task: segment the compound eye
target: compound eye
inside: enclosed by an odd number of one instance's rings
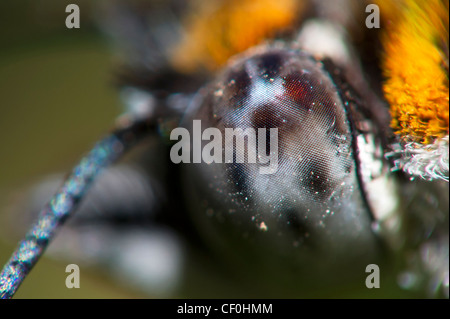
[[[230,72],[227,82],[228,83],[227,88],[227,93],[231,98],[235,102],[230,104],[231,107],[237,107],[240,105],[232,105],[235,104],[242,103],[248,98],[250,93],[251,93],[252,79],[249,74],[245,69],[241,69],[234,71]]]
[[[351,244],[358,242],[361,233],[370,230],[371,212],[363,187],[361,158],[373,151],[359,148],[360,137],[365,138],[361,133],[352,131],[354,120],[364,116],[356,111],[356,106],[343,101],[346,96],[332,77],[323,63],[300,50],[261,47],[260,52],[252,52],[228,67],[217,79],[198,94],[192,119],[201,120],[203,132],[212,127],[216,133],[214,139],[226,136],[219,148],[222,155],[231,154],[229,161],[215,162],[193,167],[190,176],[202,185],[200,199],[205,199],[217,213],[217,220],[226,220],[241,227],[246,223],[253,229],[269,229],[274,243],[282,242],[279,236],[284,236],[289,246],[293,244],[291,240],[321,246],[328,252],[336,242],[336,236]],[[233,135],[230,153],[226,135],[231,129]],[[203,150],[211,151],[210,142],[212,138],[202,144]],[[272,130],[277,131],[276,138],[272,139]],[[250,162],[251,154],[255,161]]]
[[[316,97],[317,83],[315,83],[305,74],[298,72],[293,72],[284,77],[284,81],[283,85],[285,89],[286,96],[300,106],[304,106],[307,110],[311,110],[314,101]]]
[[[237,171],[232,173],[229,180],[236,180],[240,193],[254,194],[259,192],[259,181],[266,180],[264,185],[271,185],[272,191],[263,196],[266,201],[283,202],[294,205],[300,198],[307,202],[327,202],[333,194],[342,194],[343,185],[350,185],[349,179],[354,178],[354,160],[352,152],[350,127],[346,112],[335,84],[321,63],[301,51],[286,49],[270,49],[265,52],[245,57],[237,62],[224,72],[210,89],[209,94],[200,108],[199,117],[204,119],[207,123],[224,131],[228,128],[245,130],[250,128],[255,130],[256,139],[253,146],[258,147],[258,129],[266,129],[265,148],[265,155],[270,154],[274,148],[268,134],[269,129],[277,129],[277,171],[271,176],[260,177],[259,170],[263,163],[235,165]],[[248,149],[238,150],[234,150],[245,152]]]

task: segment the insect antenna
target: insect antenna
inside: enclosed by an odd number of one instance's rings
[[[37,220],[19,244],[0,274],[0,299],[7,299],[12,298],[21,284],[37,262],[56,233],[69,216],[73,214],[84,195],[102,169],[113,163],[130,148],[156,128],[156,123],[153,117],[142,118],[138,120],[126,120],[122,117],[119,125],[108,135],[97,143],[87,155],[83,157],[56,193],[41,211]]]

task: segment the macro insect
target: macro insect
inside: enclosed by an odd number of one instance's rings
[[[417,1],[378,2],[382,23],[381,29],[368,29],[366,7],[371,3],[362,1],[297,1],[293,0],[201,1],[156,1],[110,1],[104,6],[100,19],[101,26],[121,48],[123,65],[117,68],[121,91],[128,109],[117,121],[116,128],[85,157],[42,211],[38,220],[2,272],[0,283],[2,297],[11,297],[64,220],[71,214],[62,242],[78,243],[80,258],[104,266],[114,261],[111,271],[151,293],[170,294],[178,288],[184,251],[194,247],[205,263],[212,264],[230,279],[231,293],[224,289],[219,296],[288,297],[339,296],[354,285],[366,289],[366,266],[376,264],[383,272],[393,274],[391,285],[421,291],[428,297],[448,297],[448,1],[431,1],[420,7]],[[226,135],[226,129],[238,129],[228,162],[225,142],[217,148],[206,148],[216,135],[204,132],[212,127],[218,135]],[[174,151],[175,129],[181,128],[195,136],[195,121],[202,122],[201,138],[184,144]],[[257,159],[276,155],[276,169],[261,175],[261,169],[268,169],[267,161],[250,162],[250,149],[259,146],[266,150]],[[197,146],[222,154],[208,163],[194,158]],[[172,154],[183,157],[182,150],[189,154],[183,164],[174,163]],[[243,134],[248,128],[265,134]],[[127,159],[117,160],[127,150]]]

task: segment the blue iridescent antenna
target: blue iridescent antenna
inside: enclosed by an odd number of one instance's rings
[[[56,232],[68,217],[73,213],[89,187],[102,169],[115,161],[128,149],[154,128],[150,120],[146,119],[135,122],[124,128],[120,128],[115,131],[96,144],[92,150],[77,165],[61,187],[40,213],[38,220],[31,228],[12,255],[0,274],[0,298],[5,299],[12,298],[20,285],[37,262],[54,236]]]

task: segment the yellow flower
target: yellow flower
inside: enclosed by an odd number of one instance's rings
[[[400,2],[380,1],[381,15],[386,14],[386,31],[382,39],[385,52],[382,69],[387,80],[383,87],[386,99],[389,103],[392,117],[392,127],[403,139],[428,144],[448,134],[449,128],[448,50],[448,1],[432,0],[428,1],[407,0]]]
[[[290,27],[299,19],[299,13],[305,1],[289,0],[212,0],[210,1],[203,1],[193,10],[185,24],[186,34],[179,45],[174,50],[172,56],[172,62],[176,69],[183,72],[190,72],[199,67],[214,70],[226,63],[230,57],[247,49],[257,44],[266,38],[270,38],[277,33]]]

